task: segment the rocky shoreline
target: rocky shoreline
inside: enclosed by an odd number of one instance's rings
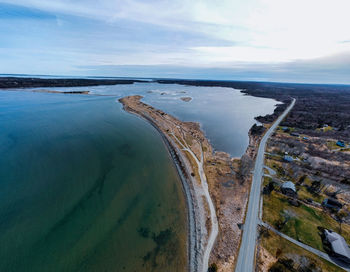
[[[195,272],[200,271],[202,254],[202,237],[201,217],[203,217],[203,207],[198,203],[194,184],[196,183],[196,179],[191,174],[193,171],[190,165],[191,165],[186,156],[184,156],[173,139],[163,132],[159,125],[155,120],[143,113],[130,106],[130,103],[125,99],[129,98],[127,97],[118,100],[123,105],[123,109],[128,112],[136,115],[149,123],[159,132],[176,168],[181,181],[183,190],[186,198],[188,221],[188,271]],[[134,96],[138,99],[142,98],[139,96]]]
[[[264,130],[251,130],[249,134],[250,143],[245,154],[240,159],[232,158],[225,152],[215,152],[201,130],[198,123],[188,122],[182,122],[162,111],[140,101],[141,96],[129,96],[119,100],[123,105],[126,111],[137,115],[152,124],[160,133],[176,166],[182,182],[187,201],[189,221],[189,271],[206,271],[207,264],[203,264],[203,255],[209,235],[212,229],[211,215],[208,208],[208,204],[205,200],[198,178],[199,174],[195,164],[186,151],[188,146],[198,159],[202,156],[204,173],[208,184],[210,196],[215,208],[219,232],[210,254],[209,266],[217,267],[219,271],[232,271],[235,265],[242,233],[240,226],[243,222],[249,193],[251,173],[259,141]]]

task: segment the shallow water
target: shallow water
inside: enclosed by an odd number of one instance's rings
[[[271,99],[248,96],[243,94],[239,91],[231,88],[215,87],[206,87],[186,86],[175,84],[141,83],[136,83],[131,85],[98,86],[94,87],[58,88],[46,88],[56,90],[89,90],[92,94],[105,95],[111,95],[119,97],[138,94],[144,96],[143,101],[163,110],[184,121],[195,121],[200,122],[205,133],[215,149],[219,151],[224,151],[235,157],[241,157],[244,153],[249,143],[248,132],[252,125],[257,122],[253,119],[260,115],[272,114],[277,102]],[[182,101],[180,97],[191,97],[192,101],[188,102]]]
[[[0,261],[0,271],[184,271],[187,263],[186,254],[187,238],[186,207],[180,181],[159,134],[152,126],[140,119],[123,111],[116,99],[128,95],[140,94],[144,96],[143,101],[174,115],[184,121],[198,121],[216,150],[226,151],[233,156],[242,156],[248,144],[248,130],[255,122],[253,117],[274,112],[275,100],[247,96],[232,88],[180,86],[175,84],[167,85],[152,83],[138,83],[130,85],[65,88],[44,88],[54,90],[89,90],[92,94],[105,96],[48,94],[23,91],[0,91],[0,98]],[[192,97],[191,102],[183,102],[180,97]]]
[[[0,187],[0,271],[183,271],[186,264],[186,207],[179,179],[161,138],[153,127],[138,118],[124,112],[114,97],[107,97],[0,91]]]

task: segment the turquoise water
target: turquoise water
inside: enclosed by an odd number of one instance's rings
[[[106,97],[1,91],[0,96],[0,246],[0,271],[183,271],[186,265],[186,247],[187,241],[185,203],[180,182],[170,158],[156,130],[144,121],[124,112],[114,97]]]

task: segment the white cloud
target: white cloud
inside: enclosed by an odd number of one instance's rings
[[[193,33],[205,35],[210,39],[225,41],[225,46],[214,46],[205,43],[204,38],[201,45],[192,45],[188,44],[182,48],[171,46],[161,46],[156,49],[138,50],[134,47],[130,47],[130,51],[121,53],[105,52],[87,57],[87,64],[120,65],[151,65],[162,64],[190,66],[221,67],[231,67],[236,64],[247,63],[251,65],[255,63],[263,64],[290,63],[297,61],[317,59],[344,53],[350,52],[350,43],[345,41],[350,41],[350,0],[195,0],[68,0],[45,1],[39,0],[6,0],[2,2],[41,9],[55,13],[61,13],[90,18],[98,20],[108,24],[121,26],[131,22],[139,25],[142,32],[142,27],[159,27],[179,31],[186,34]],[[62,26],[62,22],[58,19],[57,24]]]

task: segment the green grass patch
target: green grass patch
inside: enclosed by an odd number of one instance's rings
[[[341,147],[337,145],[336,146],[336,141],[327,141],[327,144],[326,144],[329,149],[332,150],[340,149]]]
[[[273,178],[264,176],[263,179],[263,186],[264,186],[268,185],[271,180],[272,182],[272,179]]]
[[[317,128],[316,131],[325,132],[333,130],[333,127],[331,126],[326,126],[328,127]]]
[[[320,226],[340,233],[340,228],[339,223],[322,210],[310,207],[303,204],[298,207],[294,207],[288,203],[288,199],[283,195],[274,191],[268,196],[264,194],[263,211],[263,220],[276,228],[278,222],[284,222],[281,227],[280,231],[293,238],[301,242],[323,251],[322,241],[318,233],[317,227]],[[342,231],[341,233],[348,243],[350,242],[350,226],[346,224],[342,224]]]
[[[323,203],[322,202],[324,198],[321,194],[319,195],[313,194],[309,192],[305,186],[297,186],[298,190],[298,197],[305,200],[307,199],[311,199],[316,202],[321,203]]]
[[[277,257],[276,255],[278,252],[278,258],[282,259],[285,258],[290,258],[291,256],[295,257],[297,256],[304,257],[308,259],[310,263],[314,263],[318,268],[322,269],[322,272],[331,272],[344,271],[333,264],[327,261],[322,259],[306,250],[292,243],[276,234],[271,231],[266,231],[265,228],[264,234],[260,238],[260,245],[264,247],[272,256]]]

